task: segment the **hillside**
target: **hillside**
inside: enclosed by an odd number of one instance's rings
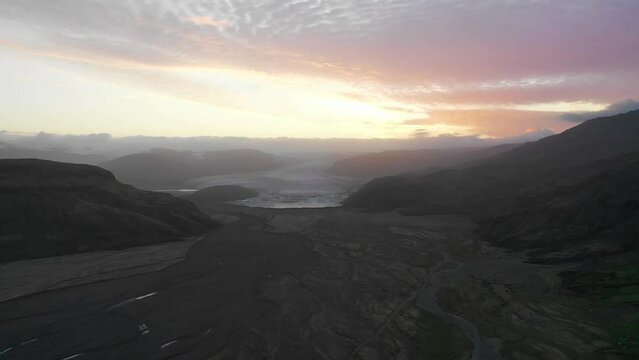
[[[327,171],[332,174],[344,176],[368,178],[401,174],[407,172],[434,170],[444,167],[450,167],[490,157],[511,150],[519,145],[513,144],[507,144],[486,148],[465,148],[443,149],[399,150],[364,154],[343,159],[336,161]]]
[[[529,143],[462,169],[446,170],[424,175],[406,175],[376,179],[366,185],[346,200],[344,206],[384,209],[403,208],[406,213],[417,214],[449,212],[467,214],[481,223],[479,234],[489,241],[512,248],[540,248],[550,251],[589,239],[595,239],[615,224],[579,228],[587,219],[605,221],[595,213],[587,216],[583,211],[597,207],[596,201],[610,201],[599,209],[614,214],[621,212],[624,217],[637,215],[637,207],[627,193],[627,187],[613,186],[616,181],[624,181],[636,177],[636,162],[639,157],[639,110],[615,116],[593,119],[560,134]],[[549,238],[553,222],[560,225],[560,230]],[[561,203],[561,209],[552,215],[556,205]],[[600,196],[605,188],[605,197]]]
[[[632,153],[605,160],[587,166],[595,166],[601,170],[598,174],[581,179],[563,183],[548,190],[531,192],[521,196],[508,210],[487,218],[480,223],[479,234],[483,239],[491,240],[499,245],[523,249],[541,248],[545,250],[536,255],[541,255],[550,252],[548,256],[536,256],[536,261],[552,261],[556,258],[578,258],[582,256],[598,257],[603,255],[614,254],[636,247],[635,234],[639,234],[639,153]],[[561,253],[570,248],[571,252]]]
[[[255,150],[241,150],[215,151],[202,153],[184,152],[165,149],[155,149],[146,153],[132,154],[99,164],[104,168],[114,173],[118,180],[141,188],[152,189],[162,189],[180,187],[184,186],[185,182],[191,179],[208,176],[271,170],[281,165],[274,155]]]
[[[445,212],[466,214],[476,222],[475,236],[481,240],[516,251],[526,251],[529,263],[562,264],[564,270],[560,273],[562,288],[566,293],[577,297],[609,332],[614,353],[633,359],[639,354],[639,245],[636,238],[639,233],[639,110],[614,116],[593,119],[562,133],[530,143],[463,169],[449,170],[418,176],[407,175],[375,179],[345,201],[345,206],[375,209],[390,209],[401,208],[404,213],[416,215]]]
[[[104,249],[115,249],[177,240],[205,233],[215,227],[216,223],[190,203],[170,195],[140,190],[118,182],[110,172],[95,166],[71,164],[40,160],[0,160],[0,201],[3,205],[0,209],[0,235],[2,247],[0,261],[48,256]]]

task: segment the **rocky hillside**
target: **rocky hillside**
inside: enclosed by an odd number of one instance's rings
[[[509,209],[493,216],[486,217],[480,223],[478,233],[483,239],[490,240],[499,245],[522,249],[531,249],[540,248],[546,251],[535,253],[537,261],[552,261],[556,259],[577,259],[583,255],[598,257],[623,252],[636,246],[635,234],[639,234],[639,153],[631,153],[596,163],[597,168],[603,169],[600,173],[570,182],[566,181],[551,189],[540,191],[531,191],[517,199]]]
[[[511,151],[477,163],[464,169],[448,170],[420,176],[388,177],[374,180],[345,201],[346,206],[386,209],[402,208],[405,213],[418,214],[450,212],[467,214],[478,223],[476,234],[479,239],[507,248],[527,252],[529,262],[549,264],[560,263],[566,268],[561,274],[564,290],[588,306],[590,314],[608,329],[611,346],[610,352],[623,358],[636,359],[639,355],[639,245],[637,238],[639,232],[639,110],[624,114],[590,120],[563,133],[526,144]]]
[[[599,237],[614,224],[625,222],[625,218],[637,216],[637,205],[629,191],[636,188],[629,181],[637,176],[639,156],[639,110],[620,115],[590,120],[563,133],[525,144],[510,151],[479,162],[463,169],[446,170],[420,176],[407,175],[375,179],[345,201],[345,206],[384,209],[403,208],[406,213],[419,214],[448,212],[467,214],[482,224],[478,232],[488,241],[515,248],[540,248],[551,251]]]
[[[0,160],[0,246],[0,261],[40,257],[104,249],[115,249],[176,240],[205,233],[215,227],[216,223],[190,203],[167,194],[139,190],[131,186],[119,183],[111,173],[99,167],[29,159],[16,160]]]

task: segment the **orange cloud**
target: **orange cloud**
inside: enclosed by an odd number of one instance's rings
[[[530,111],[499,109],[493,110],[437,110],[429,113],[431,119],[419,119],[406,121],[405,125],[419,125],[443,123],[451,125],[472,127],[471,128],[478,129],[482,135],[493,137],[503,137],[514,136],[530,132],[531,130],[548,129],[558,132],[566,129],[572,125],[561,120],[557,112]]]

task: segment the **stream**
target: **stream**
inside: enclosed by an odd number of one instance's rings
[[[462,317],[446,311],[437,303],[437,294],[441,285],[442,278],[445,274],[453,272],[458,270],[464,266],[462,262],[451,259],[450,254],[444,250],[435,250],[444,258],[433,268],[429,278],[429,282],[418,293],[416,299],[417,306],[424,310],[461,329],[465,335],[473,344],[473,351],[470,360],[497,360],[501,358],[493,345],[486,341],[486,339],[480,335],[479,331],[475,324]],[[446,264],[454,266],[453,268],[445,268]],[[424,237],[419,234],[410,234],[419,237]],[[444,247],[441,242],[438,247]]]

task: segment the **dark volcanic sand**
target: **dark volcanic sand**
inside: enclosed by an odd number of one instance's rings
[[[604,336],[556,292],[556,268],[522,263],[521,259],[475,243],[468,237],[473,225],[464,219],[448,216],[404,217],[394,213],[368,214],[341,209],[277,210],[214,205],[203,209],[215,217],[238,220],[219,229],[192,247],[185,261],[158,272],[51,291],[0,303],[0,354],[0,359],[336,359],[445,359],[494,358],[517,359],[589,359],[596,349],[607,345],[599,340]]]
[[[317,255],[304,246],[304,240],[285,235],[269,234],[249,229],[259,222],[246,217],[240,222],[223,228],[194,246],[185,261],[160,272],[50,292],[0,304],[2,350],[28,340],[38,338],[36,342],[11,350],[10,358],[39,359],[59,359],[83,352],[87,358],[123,359],[134,358],[159,358],[189,350],[189,358],[199,358],[223,348],[233,336],[238,336],[237,329],[256,322],[274,309],[275,305],[260,295],[262,284],[270,277],[280,275],[316,260]],[[125,300],[154,292],[158,294],[108,311],[109,307]],[[137,327],[145,323],[151,332],[141,337]],[[180,341],[161,351],[160,345],[176,339]],[[215,333],[204,334],[214,327]]]

